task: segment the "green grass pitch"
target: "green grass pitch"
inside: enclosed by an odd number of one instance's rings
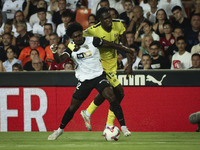
[[[104,137],[102,136],[102,132],[91,132],[64,132],[62,136],[60,136],[57,140],[53,141],[48,141],[47,136],[53,132],[0,132],[0,150],[200,150],[200,132],[132,132],[132,135],[129,137],[125,137],[121,134],[120,140],[111,142],[105,141]]]

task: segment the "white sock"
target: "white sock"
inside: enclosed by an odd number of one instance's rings
[[[121,130],[126,129],[128,128],[125,126],[121,126]]]
[[[105,127],[105,128],[110,127],[112,127],[112,125],[110,125],[106,124]]]
[[[92,115],[88,113],[86,109],[86,115],[89,117]]]
[[[60,126],[57,131],[59,132],[63,132],[64,130],[65,129],[61,129]]]

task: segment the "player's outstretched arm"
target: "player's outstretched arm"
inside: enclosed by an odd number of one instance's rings
[[[134,52],[129,48],[123,45],[118,44],[106,41],[105,39],[104,42],[103,47],[107,48],[111,48],[123,51],[126,53],[131,53],[129,54],[134,55]]]
[[[57,52],[57,45],[53,44],[50,46],[51,51],[52,50],[55,62],[58,63],[60,63],[68,59],[69,57],[66,53],[62,53],[60,56]]]

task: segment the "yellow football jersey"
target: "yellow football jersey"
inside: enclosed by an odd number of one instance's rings
[[[102,39],[106,40],[110,42],[117,43],[118,45],[119,41],[119,37],[124,33],[125,29],[125,28],[121,22],[122,21],[113,19],[112,24],[112,30],[109,32],[105,31],[101,25],[101,22],[91,27],[90,27],[83,31],[83,36],[91,36],[98,37]],[[116,49],[106,48],[99,48],[101,57],[101,61],[104,71],[109,72],[111,72],[116,73],[117,67],[117,51]]]

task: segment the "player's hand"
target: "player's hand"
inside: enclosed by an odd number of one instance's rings
[[[81,48],[79,47],[81,46],[75,45],[74,51],[76,52],[77,51]]]
[[[50,47],[50,48],[54,54],[55,52],[56,54],[58,46],[56,44],[52,44]]]
[[[126,68],[124,69],[123,73],[126,72],[127,72],[126,80],[127,78],[128,80],[129,76],[132,76],[132,65],[128,64]]]

